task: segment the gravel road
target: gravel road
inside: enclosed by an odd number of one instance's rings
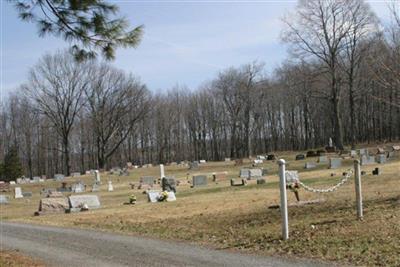
[[[323,266],[322,264],[310,261],[287,260],[282,258],[267,257],[217,250],[178,242],[164,241],[146,238],[87,230],[53,227],[1,222],[0,226],[1,234],[1,247],[7,249],[17,249],[24,254],[35,257],[52,266],[94,266],[98,267],[105,266],[196,266],[273,266],[277,267],[282,266],[288,267],[293,266]]]

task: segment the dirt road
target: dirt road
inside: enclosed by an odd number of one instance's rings
[[[323,266],[314,262],[308,261],[296,261],[279,258],[258,256],[222,251],[218,251],[198,246],[183,243],[157,240],[145,238],[87,230],[60,228],[2,222],[0,226],[1,232],[1,248],[6,249],[17,249],[27,255],[35,257],[52,266],[153,266],[276,266]]]

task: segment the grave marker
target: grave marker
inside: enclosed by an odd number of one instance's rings
[[[22,191],[21,192],[21,187],[15,187],[15,199],[19,198],[23,198]]]
[[[5,195],[0,195],[0,204],[8,204],[9,202],[8,197]]]
[[[86,204],[89,209],[93,209],[100,208],[100,203],[99,199],[97,195],[73,195],[68,198],[69,199],[69,203],[71,208],[71,212],[81,211],[82,207]]]
[[[365,154],[361,156],[361,165],[366,165],[375,164],[375,157],[367,155],[366,156]]]
[[[342,159],[340,158],[330,158],[330,164],[329,168],[331,169],[335,169],[341,167],[342,163]]]
[[[196,175],[192,177],[192,187],[200,186],[204,186],[207,185],[207,176],[205,175]]]
[[[64,180],[65,176],[62,174],[55,174],[54,176],[54,180],[59,181],[60,181]]]
[[[163,191],[174,192],[175,194],[176,190],[176,181],[174,177],[165,177],[161,180],[162,185],[162,189]]]
[[[376,159],[377,163],[382,164],[386,163],[386,155],[384,154],[380,154],[376,156]]]
[[[112,181],[108,181],[108,192],[112,192],[113,190],[113,188]]]
[[[306,162],[305,165],[305,169],[311,169],[316,167],[316,164],[312,162]]]
[[[140,183],[142,184],[153,185],[155,184],[156,178],[151,176],[142,176],[140,179]]]
[[[328,157],[326,156],[319,156],[318,161],[320,163],[327,163],[328,161]]]
[[[300,154],[296,155],[295,161],[296,160],[304,160],[305,159],[305,155],[303,154]]]
[[[248,179],[255,179],[262,178],[262,170],[260,169],[250,169],[249,171],[249,175]]]

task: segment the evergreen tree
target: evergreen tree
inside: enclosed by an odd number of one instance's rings
[[[17,178],[21,177],[23,173],[22,169],[22,165],[19,158],[17,149],[14,145],[8,152],[5,156],[4,160],[3,169],[3,180],[8,182],[9,181],[14,180]]]
[[[95,58],[99,50],[107,60],[115,58],[115,49],[118,47],[135,47],[139,44],[142,34],[143,26],[139,26],[129,30],[129,24],[127,20],[123,18],[113,16],[118,12],[118,8],[115,4],[110,4],[102,0],[7,0],[14,3],[20,18],[24,21],[32,22],[37,24],[39,31],[39,36],[44,36],[50,34],[64,39],[72,44],[72,50],[77,60],[82,60],[88,58]]]

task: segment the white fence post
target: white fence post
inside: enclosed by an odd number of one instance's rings
[[[361,220],[363,219],[363,211],[362,196],[361,177],[360,161],[358,160],[354,160],[354,164],[355,182],[356,202],[357,208],[357,218]]]
[[[283,240],[287,240],[289,237],[288,220],[287,199],[286,185],[285,168],[285,160],[281,158],[278,162],[279,166],[280,189],[280,206],[282,221],[282,236]]]

